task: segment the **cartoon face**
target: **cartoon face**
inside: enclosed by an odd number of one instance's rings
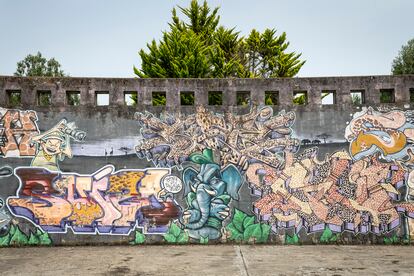
[[[59,139],[54,138],[50,138],[45,141],[41,141],[41,147],[44,152],[49,155],[56,155],[62,153],[62,141]]]

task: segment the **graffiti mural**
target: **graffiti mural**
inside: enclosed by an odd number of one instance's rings
[[[297,233],[304,226],[308,232],[323,231],[328,224],[330,229],[339,232],[347,230],[364,233],[372,232],[377,234],[390,231],[400,225],[400,212],[414,218],[414,205],[404,202],[398,202],[403,198],[399,190],[404,184],[408,175],[406,171],[401,165],[381,162],[377,156],[370,156],[355,162],[345,151],[335,153],[321,161],[316,159],[316,149],[299,158],[292,155],[287,155],[286,167],[282,170],[277,170],[264,164],[255,164],[249,167],[247,175],[249,181],[256,194],[262,198],[254,203],[254,211],[263,221],[269,221],[275,231],[279,228],[295,228]]]
[[[62,119],[59,123],[49,130],[38,135],[32,137],[31,141],[36,144],[36,154],[32,161],[31,166],[36,167],[42,167],[54,171],[59,171],[58,161],[63,161],[65,157],[72,158],[72,152],[70,144],[70,140],[73,139],[76,141],[83,141],[86,135],[85,132],[77,129],[74,122],[67,123],[66,119]]]
[[[11,218],[7,211],[5,207],[5,203],[3,199],[3,198],[0,197],[0,231],[1,231],[9,225]]]
[[[96,235],[130,235],[131,244],[140,244],[152,241],[184,244],[190,242],[207,243],[213,240],[260,243],[273,242],[277,236],[283,237],[285,244],[298,244],[311,233],[318,233],[320,243],[338,242],[345,231],[358,237],[373,234],[384,238],[384,243],[395,243],[414,235],[414,112],[409,110],[365,108],[355,113],[344,127],[340,142],[327,141],[330,136],[337,139],[338,135],[320,130],[302,137],[315,137],[322,140],[297,139],[299,133],[294,133],[296,116],[294,112],[274,112],[272,108],[252,106],[246,114],[216,113],[199,106],[194,114],[163,114],[156,116],[147,112],[137,112],[134,117],[139,126],[136,135],[96,138],[99,128],[88,130],[92,142],[85,141],[86,132],[77,128],[76,124],[63,119],[46,131],[39,131],[36,112],[7,109],[0,109],[0,156],[11,162],[0,165],[0,182],[7,193],[1,194],[0,207],[0,245],[27,244],[52,244],[49,233],[68,233]],[[78,162],[87,162],[93,174],[81,174],[76,171],[62,172],[59,166],[64,159],[75,156],[76,160],[67,163],[69,168]],[[21,223],[29,223],[32,227],[22,227]],[[88,155],[99,151],[101,155]],[[134,154],[127,153],[136,149]]]
[[[163,178],[170,174],[170,169],[125,170],[115,171],[114,166],[108,165],[90,175],[81,175],[73,173],[63,173],[51,171],[43,168],[21,167],[15,169],[15,175],[20,179],[20,186],[15,196],[9,197],[7,203],[10,210],[13,215],[27,219],[44,231],[51,233],[65,233],[69,227],[76,233],[127,234],[137,227],[143,228],[146,233],[162,233],[166,231],[168,222],[179,215],[179,209],[171,196],[177,192],[161,185]]]
[[[402,225],[400,213],[414,219],[414,205],[407,201],[406,191],[412,192],[410,177],[414,129],[412,112],[395,111],[381,112],[370,108],[355,114],[344,134],[350,145],[350,151],[338,151],[328,155],[322,160],[318,160],[318,147],[310,147],[298,154],[299,141],[293,137],[292,126],[296,117],[293,112],[284,112],[274,115],[272,109],[267,107],[255,109],[244,115],[225,114],[221,116],[199,106],[195,115],[184,117],[164,116],[157,118],[150,114],[137,113],[136,117],[141,125],[142,139],[136,149],[138,157],[146,158],[159,166],[176,166],[180,169],[185,166],[182,176],[186,189],[184,194],[187,207],[180,219],[181,227],[189,233],[190,237],[198,239],[216,239],[221,237],[222,223],[231,213],[230,201],[239,199],[237,192],[246,177],[253,194],[261,198],[252,203],[252,209],[258,221],[270,225],[274,233],[278,233],[279,229],[294,229],[297,234],[303,227],[308,232],[333,231],[337,233],[347,230],[356,233],[386,233]],[[224,170],[230,168],[232,176],[227,179]],[[241,235],[230,228],[231,236]],[[190,164],[200,164],[196,169]],[[216,163],[213,156],[218,157]]]
[[[396,110],[387,112],[379,112],[370,107],[366,111],[355,113],[352,120],[345,130],[345,137],[350,143],[350,153],[354,159],[358,160],[368,156],[380,153],[382,158],[387,161],[400,160],[409,161],[405,157],[411,160],[413,150],[414,134],[414,115],[412,111],[405,112]]]
[[[35,155],[35,149],[31,142],[32,136],[39,134],[39,130],[37,124],[38,118],[36,112],[29,110],[23,111],[15,109],[6,109],[0,107],[0,157],[31,157]]]
[[[183,178],[186,190],[185,194],[188,207],[184,212],[180,221],[188,231],[190,237],[198,239],[202,238],[213,239],[219,238],[221,234],[222,221],[228,217],[230,212],[229,203],[231,199],[239,200],[238,191],[243,181],[238,169],[232,164],[228,164],[221,170],[219,165],[214,162],[211,149],[205,149],[202,154],[191,154],[190,159],[195,163],[201,164],[200,170],[198,171],[192,167],[187,167],[183,172]]]
[[[275,167],[283,166],[283,150],[290,150],[296,151],[299,147],[299,141],[291,136],[291,128],[296,115],[292,112],[282,112],[274,117],[272,107],[264,107],[257,109],[252,109],[249,114],[241,115],[236,115],[229,112],[223,115],[207,111],[204,107],[198,106],[196,114],[185,116],[167,116],[159,119],[148,113],[136,113],[135,117],[142,127],[141,133],[143,138],[136,147],[138,157],[147,159],[160,166],[180,166],[182,162],[187,160],[191,153],[200,152],[207,147],[216,151],[220,156],[221,166],[229,164],[240,165],[244,170],[248,165],[247,160],[257,160]]]
[[[182,176],[186,189],[184,195],[188,206],[180,219],[182,226],[193,239],[217,239],[221,237],[223,222],[230,214],[230,201],[239,199],[238,192],[244,181],[243,174],[253,160],[277,168],[284,166],[284,151],[297,151],[299,147],[299,141],[291,136],[291,128],[296,115],[292,112],[287,113],[283,111],[273,117],[273,109],[269,107],[253,108],[247,115],[237,115],[230,113],[222,115],[211,112],[202,107],[198,107],[196,114],[184,117],[177,117],[167,116],[159,119],[148,113],[137,113],[136,117],[142,128],[141,133],[143,138],[136,148],[138,157],[150,159],[155,165],[168,167],[175,166],[180,169],[185,161],[190,161],[200,166],[199,170],[189,166],[183,171]],[[214,154],[218,161],[214,162]]]

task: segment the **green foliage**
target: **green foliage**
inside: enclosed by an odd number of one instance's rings
[[[212,91],[208,93],[208,105],[222,105],[223,101],[223,96],[221,92]]]
[[[35,76],[56,77],[62,77],[67,76],[61,68],[61,66],[59,62],[53,58],[48,60],[39,52],[35,55],[28,54],[23,60],[18,62],[16,72],[13,74],[16,76]]]
[[[166,104],[166,95],[163,93],[158,93],[156,92],[152,94],[152,102],[153,106],[165,106]]]
[[[246,66],[252,77],[266,78],[279,77],[293,77],[299,72],[300,68],[304,65],[305,61],[300,61],[301,54],[291,53],[285,53],[290,43],[286,41],[286,34],[285,32],[278,36],[276,34],[276,30],[272,29],[267,29],[262,33],[258,32],[257,30],[253,29],[245,40],[244,43]]]
[[[264,223],[254,223],[255,219],[254,216],[249,216],[245,213],[235,208],[235,211],[232,220],[226,227],[226,228],[231,234],[229,238],[231,240],[239,242],[246,242],[263,243],[267,242],[269,237],[270,231],[270,226]]]
[[[129,100],[133,103],[129,106],[136,107],[138,102],[138,97],[137,93],[133,93],[128,95],[129,99]]]
[[[392,66],[392,74],[394,75],[409,74],[414,74],[414,39],[412,39],[408,41],[406,45],[403,45],[397,56],[393,61]]]
[[[329,227],[325,227],[325,228],[320,238],[320,242],[323,243],[331,243],[339,241],[340,235],[339,233],[335,234],[332,231]]]
[[[10,233],[14,232],[11,235],[11,239],[10,237],[9,245],[19,246],[24,245],[25,245],[28,243],[28,239],[26,235],[21,231],[18,225],[14,226],[15,225],[11,225],[11,228]]]
[[[395,234],[393,235],[392,236],[388,238],[389,237],[384,237],[384,244],[389,245],[395,244],[399,244],[403,241]]]
[[[48,233],[37,229],[36,233],[30,232],[29,238],[25,233],[21,231],[18,225],[11,224],[9,231],[6,235],[0,237],[0,246],[13,246],[36,245],[51,245],[52,243]]]
[[[69,105],[74,106],[79,106],[80,104],[80,94],[78,93],[68,93],[67,97],[67,101]]]
[[[290,245],[298,245],[299,243],[299,238],[297,234],[296,233],[292,236],[291,236],[287,234],[285,236],[285,244]]]
[[[361,105],[362,103],[362,99],[360,95],[353,94],[352,97],[352,103],[355,105]]]
[[[34,234],[32,233],[34,232],[30,232],[30,234],[28,242],[29,245],[38,245],[40,242],[39,238]]]
[[[51,104],[51,93],[45,91],[43,92],[39,92],[38,97],[38,105],[41,106],[50,106]]]
[[[380,103],[390,103],[394,102],[393,95],[393,91],[389,90],[380,90]]]
[[[135,244],[133,245],[142,244],[145,242],[146,238],[146,236],[140,232],[136,230],[135,232],[135,236],[134,240],[129,243],[131,244]]]
[[[181,105],[194,105],[194,93],[188,92],[183,92],[185,93],[180,93],[180,101]]]
[[[10,233],[8,233],[5,235],[0,237],[0,245],[1,247],[8,246],[10,242]]]
[[[207,238],[209,237],[205,237],[201,236],[200,240],[200,244],[208,244],[209,239]]]
[[[42,231],[38,229],[36,231],[36,235],[38,238],[40,243],[38,244],[43,245],[52,245],[52,242],[48,233]]]
[[[307,103],[307,94],[303,92],[299,92],[299,93],[294,94],[293,103],[297,105],[306,105]]]
[[[278,94],[274,92],[265,92],[265,105],[277,105],[278,103]]]
[[[241,105],[244,106],[248,105],[249,101],[249,94],[247,93],[238,93],[237,96],[237,105]]]
[[[164,236],[165,241],[166,241],[169,243],[174,243],[183,244],[188,243],[189,239],[188,233],[181,229],[180,228],[177,224],[173,223],[171,223],[167,233]]]
[[[134,71],[137,76],[143,78],[225,78],[230,77],[253,78],[288,77],[295,76],[305,62],[300,60],[301,55],[294,52],[286,52],[289,44],[286,40],[286,32],[276,36],[276,29],[267,29],[262,33],[253,29],[248,37],[242,37],[234,28],[228,29],[219,25],[218,8],[210,9],[206,1],[199,5],[197,0],[192,0],[188,8],[178,7],[185,19],[178,18],[176,9],[172,9],[172,21],[169,25],[169,31],[164,31],[160,42],[153,41],[147,45],[147,52],[142,49],[138,52],[141,59],[141,69],[134,67]]]
[[[21,105],[21,93],[19,92],[12,92],[8,95],[8,99],[10,106],[15,107]]]

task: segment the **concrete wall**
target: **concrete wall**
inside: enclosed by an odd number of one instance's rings
[[[384,76],[305,78],[256,80],[248,79],[131,79],[67,78],[25,78],[0,76],[0,211],[0,245],[41,244],[192,243],[243,242],[291,244],[326,243],[406,243],[414,234],[414,194],[411,179],[413,164],[414,116],[410,99],[414,98],[414,76]],[[223,105],[208,106],[208,94],[212,91],[222,91]],[[192,106],[180,106],[180,92],[194,92],[195,102]],[[166,92],[166,106],[152,106],[153,92]],[[307,91],[307,105],[294,105],[293,98],[296,91]],[[265,91],[278,92],[277,105],[265,106]],[[129,107],[123,98],[125,93],[137,92],[137,104]],[[109,93],[108,106],[97,106],[96,93]],[[247,93],[251,104],[237,105],[237,92]],[[324,105],[320,93],[333,91],[333,104]],[[363,96],[362,104],[354,104],[350,92],[360,91]],[[39,97],[44,92],[51,94],[50,104],[42,107]],[[80,94],[80,105],[71,105],[68,95],[75,92]],[[381,93],[389,93],[389,102],[381,103]]]

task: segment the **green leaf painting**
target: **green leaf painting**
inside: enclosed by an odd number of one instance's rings
[[[130,244],[135,244],[133,245],[142,244],[145,242],[146,238],[146,236],[142,233],[136,230],[135,232],[135,236],[133,241],[130,242]]]
[[[254,223],[255,219],[255,216],[250,216],[243,212],[235,208],[234,214],[232,220],[225,228],[231,233],[229,239],[235,241],[240,242],[244,242],[263,243],[267,242],[269,237],[270,231],[270,226],[264,223]]]
[[[328,226],[326,226],[320,238],[320,242],[323,243],[334,243],[338,241],[340,237],[340,233],[334,234],[332,231]]]
[[[292,236],[291,236],[287,234],[285,236],[285,244],[288,245],[298,245],[299,243],[299,238],[297,234],[296,233]]]
[[[27,235],[22,231],[18,225],[11,224],[9,231],[6,235],[0,237],[0,246],[22,246],[29,245],[33,246],[38,245],[51,245],[52,241],[50,238],[49,234],[38,229],[34,232],[30,231],[29,235]]]
[[[170,243],[184,244],[188,243],[189,239],[188,233],[181,229],[177,224],[173,223],[171,223],[167,232],[164,236],[164,240]]]

